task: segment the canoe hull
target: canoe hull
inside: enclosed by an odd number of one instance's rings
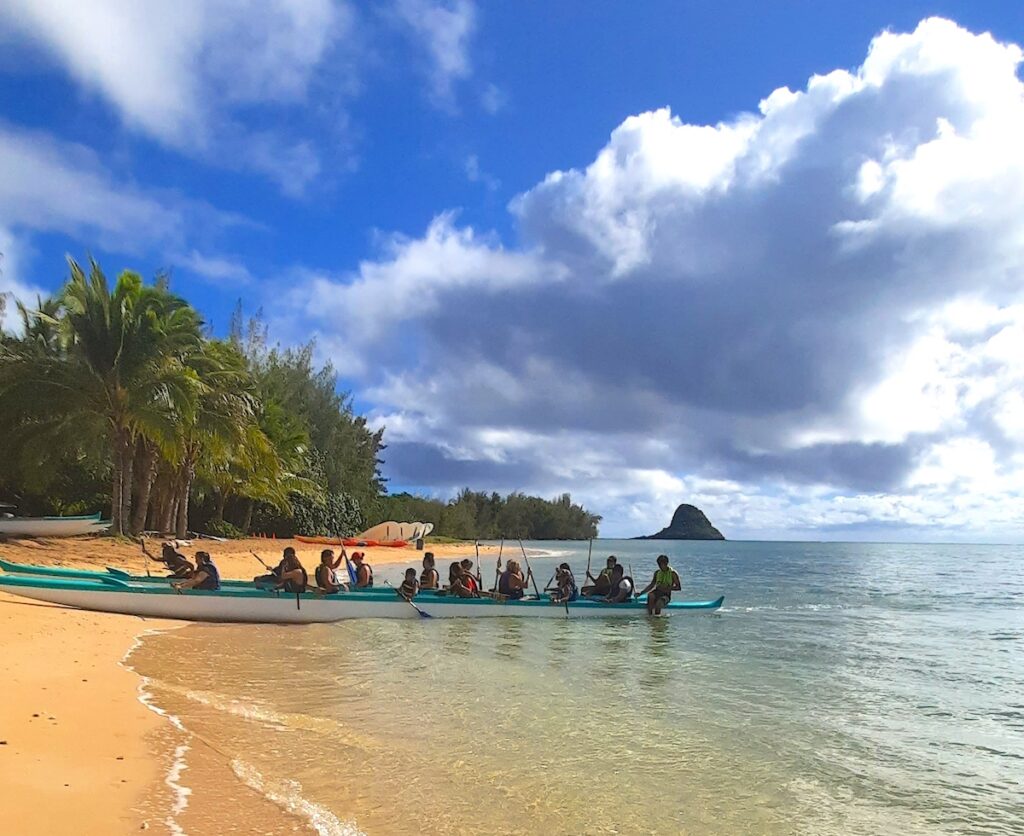
[[[356,618],[416,619],[422,617],[406,601],[379,595],[341,594],[332,596],[276,594],[253,589],[224,592],[204,592],[190,591],[180,594],[162,586],[134,586],[116,581],[107,584],[69,579],[0,576],[0,590],[18,596],[83,609],[147,617],[212,622],[269,623],[297,624],[326,623]],[[542,601],[497,602],[487,599],[434,598],[416,600],[419,609],[436,618],[524,617],[571,618],[637,617],[645,612],[642,604],[603,605],[590,602],[576,602],[568,609]],[[718,609],[722,603],[722,598],[710,602],[672,603],[665,612]]]
[[[0,536],[17,537],[64,537],[103,533],[109,526],[109,522],[101,521],[98,515],[85,518],[78,517],[58,518],[0,518]]]

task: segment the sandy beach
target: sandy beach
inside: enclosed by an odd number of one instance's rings
[[[140,678],[121,663],[141,632],[177,627],[182,623],[82,611],[28,601],[0,593],[0,649],[4,662],[4,690],[0,715],[0,832],[20,834],[107,834],[167,831],[166,823],[153,815],[153,796],[167,796],[167,721],[139,701]],[[14,540],[0,545],[0,557],[15,562],[94,569],[112,566],[142,574],[146,568],[138,545],[100,537],[44,540]],[[285,547],[292,544],[309,571],[315,566],[321,547],[285,540],[251,539],[222,543],[203,539],[181,549],[189,557],[199,548],[210,552],[224,577],[248,579],[262,572],[250,549],[273,565]],[[371,565],[398,564],[419,565],[422,554],[414,549],[363,549]],[[474,553],[473,543],[427,545],[441,560]],[[159,553],[159,540],[150,542],[150,552]],[[222,780],[234,780],[224,764]],[[254,804],[262,803],[256,793],[250,793]],[[494,547],[481,547],[481,554],[495,551]]]

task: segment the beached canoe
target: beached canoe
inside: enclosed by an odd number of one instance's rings
[[[101,533],[110,525],[109,521],[103,521],[99,513],[88,516],[48,517],[0,517],[0,536],[17,537],[65,537]]]
[[[421,618],[420,614],[406,601],[396,597],[350,593],[323,595],[308,593],[298,595],[251,589],[226,588],[216,592],[190,590],[180,593],[163,584],[132,584],[111,576],[102,581],[25,575],[2,575],[0,579],[0,591],[19,596],[83,609],[148,617],[214,622],[269,623],[324,623],[356,618]],[[469,617],[517,617],[580,618],[635,617],[645,613],[645,605],[638,603],[609,605],[588,601],[573,602],[567,607],[536,600],[499,602],[489,599],[466,599],[434,596],[416,599],[416,606],[427,615],[438,618]],[[722,606],[724,597],[712,601],[670,603],[662,613],[716,610]]]
[[[320,536],[295,535],[294,539],[300,542],[310,544],[368,548],[375,547],[382,547],[403,548],[409,545],[408,540],[383,540],[375,539],[343,538]]]

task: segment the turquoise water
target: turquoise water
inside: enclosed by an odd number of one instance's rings
[[[1024,833],[1024,548],[1001,546],[596,541],[594,567],[613,552],[646,584],[657,552],[666,551],[683,579],[683,598],[727,597],[722,612],[604,621],[541,620],[369,621],[302,627],[193,626],[146,639],[131,661],[149,678],[153,699],[229,761],[236,774],[322,832],[409,833],[696,833],[845,834]],[[529,543],[527,547],[540,585],[562,559],[584,569],[587,544]],[[376,574],[397,579],[399,566]]]

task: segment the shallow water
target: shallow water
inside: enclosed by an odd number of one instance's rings
[[[720,614],[684,613],[669,618],[596,621],[504,619],[358,622],[302,627],[199,625],[146,638],[130,660],[147,677],[154,703],[171,712],[249,786],[321,833],[811,833],[815,834],[940,833],[1021,834],[1024,828],[1024,547],[776,543],[659,543],[597,541],[594,566],[612,551],[646,584],[658,550],[669,553],[684,582],[683,599],[727,598]],[[580,571],[586,564],[586,544],[527,544],[540,584],[564,558]],[[202,791],[193,794],[192,816],[201,815]],[[377,575],[398,578],[399,568]]]

